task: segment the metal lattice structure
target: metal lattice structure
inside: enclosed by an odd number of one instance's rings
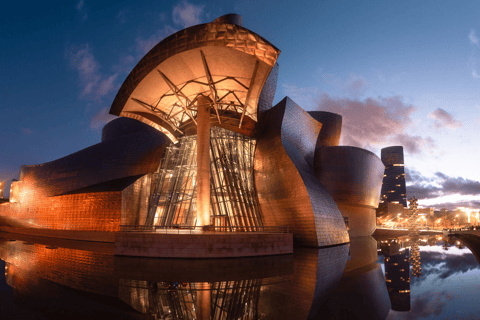
[[[232,231],[236,230],[249,231],[249,227],[263,226],[256,198],[253,177],[253,158],[255,150],[255,140],[241,134],[213,126],[211,130],[210,152],[211,174],[211,192],[210,225],[223,226]],[[196,224],[195,218],[196,206],[196,136],[181,137],[179,144],[168,147],[164,156],[158,172],[153,176],[149,209],[145,225],[166,226],[192,226]]]

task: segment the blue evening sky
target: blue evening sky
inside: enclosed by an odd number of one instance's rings
[[[480,208],[480,171],[478,167],[478,150],[480,146],[477,127],[480,123],[480,19],[480,3],[471,1],[403,1],[188,1],[104,1],[76,0],[72,1],[24,2],[9,2],[3,5],[0,15],[2,49],[0,53],[0,133],[2,140],[0,147],[0,180],[17,179],[19,166],[23,164],[37,164],[54,160],[99,142],[102,126],[112,118],[107,113],[116,92],[129,72],[148,50],[167,35],[194,24],[209,22],[221,15],[234,12],[242,15],[245,27],[263,36],[282,51],[279,59],[280,71],[275,103],[287,95],[307,110],[326,110],[343,114],[342,144],[367,148],[379,155],[381,147],[404,144],[406,165],[412,185],[407,191],[409,197],[415,195],[423,200],[420,204],[453,207],[455,202]]]

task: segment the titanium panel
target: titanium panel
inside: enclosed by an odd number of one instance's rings
[[[296,242],[300,244],[317,247],[345,243],[350,240],[341,214],[333,199],[326,190],[315,177],[313,165],[315,145],[322,125],[311,117],[290,99],[287,97],[266,113],[266,126],[263,136],[258,140],[255,158],[255,183],[263,220],[266,225],[278,226],[285,225],[289,226]]]
[[[308,114],[323,125],[322,126],[317,142],[316,147],[317,148],[324,146],[338,146],[340,141],[342,124],[342,116],[338,114],[324,111],[309,111]]]
[[[233,17],[222,17],[210,23],[194,26],[180,31],[164,39],[149,52],[144,57],[131,72],[118,92],[110,110],[112,114],[130,117],[134,114],[138,118],[146,118],[141,112],[153,115],[145,123],[155,123],[169,131],[173,128],[178,132],[170,132],[174,137],[173,142],[181,135],[181,126],[195,119],[196,97],[200,94],[210,97],[214,103],[217,118],[220,123],[222,117],[235,118],[241,127],[243,116],[257,120],[257,105],[262,88],[281,51],[267,41],[251,31],[239,25],[238,18]]]
[[[40,198],[61,195],[83,188],[121,178],[141,175],[154,172],[158,169],[159,160],[163,153],[165,146],[170,143],[167,137],[152,128],[134,120],[120,118],[112,121],[106,129],[105,134],[106,140],[60,159],[37,165],[21,165],[19,181],[14,184],[13,197],[16,202],[23,202],[36,201]],[[122,126],[133,123],[135,128],[134,132],[113,138],[115,134],[125,132],[115,126]]]
[[[380,195],[382,179],[383,179],[384,166],[380,158],[373,153],[367,150],[355,147],[345,146],[327,146],[316,149],[315,160],[315,173],[321,184],[325,187],[336,202],[348,205],[377,208]]]

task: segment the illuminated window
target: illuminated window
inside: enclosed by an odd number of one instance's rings
[[[402,166],[403,168],[404,164],[393,164],[393,166]]]

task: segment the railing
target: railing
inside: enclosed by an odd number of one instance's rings
[[[212,233],[256,232],[257,233],[289,233],[289,226],[250,226],[246,227],[212,226],[156,226],[134,225],[120,225],[120,232],[150,232],[170,234],[189,234]]]

